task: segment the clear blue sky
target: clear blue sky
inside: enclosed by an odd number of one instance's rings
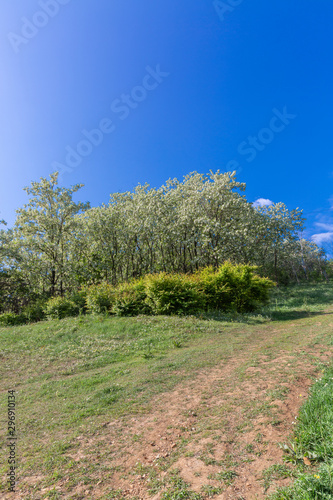
[[[211,0],[140,0],[17,0],[2,3],[0,25],[0,56],[2,67],[0,79],[0,160],[1,164],[0,215],[11,225],[15,218],[15,210],[27,201],[23,187],[55,170],[56,162],[63,167],[62,185],[67,186],[80,182],[86,185],[76,196],[95,205],[107,203],[111,192],[129,190],[139,182],[159,186],[169,177],[180,177],[192,171],[206,172],[210,169],[237,170],[239,180],[247,183],[248,201],[263,199],[286,203],[289,209],[301,207],[308,218],[306,235],[322,234],[314,238],[320,243],[333,240],[332,137],[332,92],[333,84],[332,49],[333,3],[304,0],[228,0],[215,3]],[[90,131],[98,127],[103,131],[89,135]]]

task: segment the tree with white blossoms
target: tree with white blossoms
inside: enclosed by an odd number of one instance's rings
[[[217,266],[236,253],[238,239],[243,232],[243,226],[246,214],[250,207],[245,198],[233,190],[245,190],[245,185],[234,181],[235,174],[211,173],[207,176],[196,173],[188,174],[182,183],[176,179],[170,180],[159,189],[153,189],[146,185],[137,187],[134,192],[118,193],[111,195],[109,206],[104,206],[87,211],[81,218],[86,229],[86,241],[90,242],[85,261],[92,269],[98,279],[104,278],[114,283],[151,272],[165,271],[170,272],[191,272],[206,265]]]
[[[304,219],[302,216],[302,210],[297,208],[291,211],[282,203],[278,203],[270,205],[256,208],[259,217],[256,218],[256,222],[254,226],[256,233],[255,243],[257,264],[261,267],[263,271],[274,277],[277,282],[279,279],[278,270],[284,267],[285,260],[288,255],[288,250],[293,243],[297,241],[299,232],[303,230]]]
[[[25,275],[34,276],[35,280],[35,286],[53,295],[57,293],[63,294],[64,288],[70,285],[72,275],[73,263],[75,256],[71,253],[71,248],[75,239],[78,228],[77,214],[88,209],[90,204],[81,202],[75,203],[71,197],[84,185],[78,184],[67,189],[58,187],[58,173],[52,173],[49,180],[41,178],[40,182],[32,182],[30,187],[23,188],[30,197],[28,204],[18,210],[14,230],[14,242],[24,259],[20,268]]]
[[[256,208],[244,197],[245,184],[237,182],[234,173],[223,174],[218,172],[205,175],[194,172],[186,176],[182,183],[176,179],[170,179],[158,189],[139,185],[133,192],[115,193],[111,197],[109,205],[91,209],[83,214],[87,253],[81,269],[90,268],[89,275],[97,280],[105,279],[114,283],[153,272],[192,272],[198,268],[210,265],[217,267],[226,260],[242,263],[258,265],[263,272],[279,280],[292,244],[296,242],[303,225],[302,211],[298,209],[289,211],[283,203]],[[299,263],[302,257],[298,246],[296,252]],[[289,275],[295,278],[295,272],[290,270]]]

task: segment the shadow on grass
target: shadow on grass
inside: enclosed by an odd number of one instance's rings
[[[271,296],[270,303],[255,313],[246,313],[242,314],[234,312],[213,311],[196,316],[198,319],[237,323],[258,324],[273,321],[287,321],[300,319],[327,314],[333,314],[325,311],[329,305],[333,305],[333,283],[311,283],[277,288],[272,291]]]
[[[333,283],[316,283],[312,284],[292,285],[294,286],[276,288],[271,295],[271,303],[278,306],[285,306],[291,308],[299,308],[305,305],[312,306],[323,306],[329,304],[333,304]]]
[[[323,311],[315,311],[311,312],[311,311],[288,310],[286,311],[272,311],[270,315],[272,321],[284,321],[301,319],[311,317],[322,315],[333,314],[333,311],[332,313],[328,313]]]
[[[213,313],[207,313],[194,316],[198,319],[210,321],[250,324],[261,324],[273,321],[287,321],[307,318],[322,315],[333,314],[322,311],[307,311],[289,309],[285,310],[267,311],[256,313],[249,313],[245,314],[235,313],[223,313],[219,311]]]

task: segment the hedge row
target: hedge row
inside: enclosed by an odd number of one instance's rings
[[[213,310],[232,311],[243,313],[254,311],[269,301],[269,291],[275,284],[267,278],[259,277],[256,273],[256,267],[245,265],[236,265],[226,262],[218,270],[208,267],[191,275],[179,274],[153,274],[129,283],[124,283],[115,287],[106,283],[86,287],[70,298],[56,297],[49,300],[44,307],[43,311],[47,318],[61,318],[87,312],[95,314],[105,313],[120,316],[131,316],[141,314],[151,315],[192,314]],[[8,322],[9,318],[8,314],[0,316],[0,324],[15,324]]]

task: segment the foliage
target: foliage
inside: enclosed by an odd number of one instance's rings
[[[82,236],[87,243],[84,247],[83,264],[77,271],[82,280],[93,279],[100,281],[105,280],[114,284],[156,272],[177,273],[192,273],[200,268],[211,266],[217,268],[227,260],[244,264],[258,265],[262,274],[281,279],[285,268],[292,280],[304,278],[303,266],[307,253],[316,252],[316,245],[297,247],[298,235],[304,220],[299,209],[289,211],[283,202],[268,208],[256,208],[241,195],[246,185],[235,181],[235,173],[222,174],[218,171],[204,175],[194,172],[184,177],[183,183],[174,178],[158,189],[140,185],[132,192],[112,193],[109,205],[90,209],[78,217],[82,226]],[[312,259],[315,266],[324,266],[323,257],[319,254]]]
[[[229,261],[215,270],[211,266],[192,275],[172,274],[161,273],[156,275],[149,275],[145,279],[147,299],[146,300],[154,314],[193,314],[202,311],[216,309],[224,311],[253,312],[260,306],[268,302],[269,298],[269,290],[274,286],[273,282],[266,278],[262,278],[254,274],[257,268],[245,265],[233,265]]]
[[[199,291],[195,281],[189,276],[179,274],[171,275],[164,273],[147,276],[145,280],[145,286],[147,297],[146,301],[151,308],[153,314],[162,314],[166,315],[173,314],[189,314],[204,310],[205,300],[203,294]]]
[[[72,272],[75,268],[74,262],[78,257],[78,249],[73,253],[73,240],[80,235],[76,215],[89,208],[89,204],[80,202],[76,204],[72,199],[73,195],[84,185],[78,184],[68,189],[58,187],[58,172],[50,175],[50,181],[42,177],[40,182],[32,182],[31,187],[23,188],[30,197],[29,203],[17,211],[18,214],[13,235],[13,246],[19,254],[22,273],[32,278],[35,287],[42,285],[52,296],[58,292],[62,294],[72,276]]]
[[[256,268],[244,265],[233,265],[227,261],[216,271],[211,267],[191,275],[179,273],[175,274],[161,273],[148,275],[144,278],[115,286],[105,283],[89,286],[85,289],[87,310],[94,313],[109,313],[121,316],[144,314],[166,315],[175,314],[193,314],[214,309],[219,309],[223,311],[252,312],[262,305],[266,303],[269,297],[269,290],[273,287],[274,283],[266,278],[262,278],[255,274]]]
[[[118,316],[134,316],[140,314],[151,314],[152,310],[146,301],[147,295],[145,285],[141,279],[133,282],[119,285],[115,290],[113,299],[113,303],[111,311]]]
[[[45,309],[45,313],[48,319],[61,319],[66,317],[75,316],[79,314],[79,307],[72,301],[67,298],[63,297],[52,297],[46,304]]]
[[[87,310],[88,312],[97,314],[109,312],[114,301],[114,287],[104,282],[99,284],[91,286],[87,288],[86,303]]]
[[[9,312],[7,313],[0,314],[0,325],[4,326],[8,326],[21,325],[27,323],[27,317],[23,314],[17,314]]]
[[[44,300],[38,300],[34,303],[32,303],[27,306],[23,309],[23,314],[28,318],[26,319],[30,322],[35,322],[43,320],[45,317],[45,305],[46,305]]]
[[[218,309],[226,311],[230,310],[234,310],[238,312],[252,312],[262,305],[268,303],[270,289],[275,285],[272,281],[266,278],[262,278],[255,274],[257,267],[246,265],[234,265],[227,261],[215,271],[212,267],[207,268],[197,273],[198,281],[198,286],[203,290],[206,300],[206,307],[209,309]]]
[[[221,271],[221,268],[217,271],[211,266],[196,272],[194,276],[197,288],[203,295],[205,299],[205,309],[216,309],[225,310],[230,309],[231,305],[230,290],[231,292],[230,283],[226,282],[225,277]],[[224,269],[229,264],[225,264]]]
[[[80,313],[86,313],[87,311],[87,290],[83,288],[82,289],[75,292],[69,295],[69,299],[79,308]]]
[[[43,297],[71,296],[83,288],[105,282],[115,287],[119,284],[162,273],[176,275],[193,274],[204,268],[218,269],[226,262],[257,267],[260,275],[269,277],[280,284],[285,284],[312,280],[323,281],[332,276],[332,264],[326,260],[325,253],[317,245],[300,237],[304,221],[301,209],[289,210],[282,202],[266,207],[254,207],[245,197],[245,184],[236,181],[235,172],[210,172],[206,175],[195,172],[186,175],[182,181],[170,179],[159,188],[150,188],[148,184],[137,186],[132,192],[112,193],[108,204],[92,208],[86,203],[73,201],[73,196],[83,185],[78,184],[68,188],[58,187],[58,173],[51,174],[49,179],[42,178],[25,189],[30,201],[17,211],[17,219],[13,229],[0,229],[0,312],[19,312]],[[116,305],[110,298],[87,299],[87,309],[96,312],[113,309],[116,314],[133,313],[137,305],[131,303],[130,295],[138,297],[137,292],[128,289],[119,292]],[[251,299],[243,293],[234,297],[233,304],[228,304],[229,309],[252,310],[262,298],[255,299],[255,280],[248,276],[249,271],[242,269],[238,282],[250,280],[252,284]],[[216,301],[215,308],[222,302],[227,307],[225,292],[219,287],[219,299],[214,291],[220,279],[206,272],[205,281],[206,296],[211,288]],[[194,287],[188,280],[185,289],[190,301],[196,302]],[[78,306],[84,311],[83,299]],[[235,280],[234,272],[228,279]]]

